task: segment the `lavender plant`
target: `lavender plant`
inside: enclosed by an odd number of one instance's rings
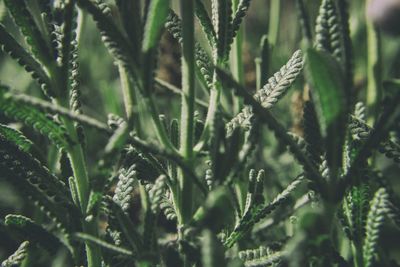
[[[14,244],[14,253],[8,246],[1,252],[2,266],[203,266],[208,267],[231,266],[398,266],[398,247],[385,240],[385,231],[397,234],[400,220],[396,175],[400,160],[399,126],[400,118],[400,81],[389,77],[386,81],[376,66],[382,59],[376,42],[380,42],[379,28],[368,21],[368,49],[367,74],[361,73],[368,82],[366,93],[356,91],[365,87],[357,83],[359,53],[353,50],[354,36],[350,36],[349,15],[354,11],[346,0],[327,0],[311,5],[296,0],[297,21],[303,35],[280,66],[274,61],[280,51],[279,36],[282,7],[288,3],[269,1],[269,29],[262,39],[256,64],[256,91],[246,89],[243,50],[246,43],[243,24],[254,0],[147,0],[143,1],[127,0],[104,1],[100,0],[5,0],[0,3],[9,12],[0,28],[0,48],[30,74],[33,82],[28,91],[0,82],[0,177],[9,192],[16,192],[23,208],[1,209],[0,233]],[[117,83],[107,84],[111,89],[105,93],[99,88],[90,88],[88,73],[101,72],[99,64],[88,71],[81,64],[88,26],[92,21],[113,62],[107,70],[116,77]],[[161,49],[166,34],[180,47],[180,87],[158,75],[166,56]],[[293,95],[292,91],[301,92],[300,114],[293,114],[301,120],[300,131],[291,129],[281,105],[289,106],[286,95]],[[116,103],[114,110],[97,106],[96,94],[102,94],[108,104]],[[92,61],[95,52],[87,52]],[[359,10],[360,1],[353,1]],[[310,22],[316,16],[315,25]]]

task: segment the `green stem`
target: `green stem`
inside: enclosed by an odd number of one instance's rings
[[[368,81],[367,92],[367,106],[369,111],[368,122],[371,126],[375,121],[378,114],[378,106],[381,100],[381,92],[380,88],[382,80],[382,74],[381,51],[381,40],[379,30],[375,27],[370,19],[366,18],[367,22],[367,77]]]
[[[275,47],[278,39],[280,20],[280,10],[281,0],[271,0],[270,5],[270,11],[269,24],[268,35],[270,42],[271,43],[273,47]]]
[[[137,133],[141,136],[141,128],[140,117],[139,112],[135,112],[134,108],[138,109],[139,111],[139,106],[137,101],[136,100],[136,94],[134,86],[132,82],[129,78],[129,76],[125,68],[122,63],[119,63],[118,66],[119,73],[120,75],[121,85],[125,110],[127,117],[133,124],[135,128]]]
[[[180,152],[190,167],[192,165],[193,155],[194,110],[195,98],[195,72],[194,39],[194,0],[180,0],[180,7],[182,11],[182,34],[183,39],[182,50],[182,97],[181,120]],[[190,220],[192,213],[192,193],[193,187],[191,182],[182,170],[181,170],[179,174],[180,200],[179,206],[180,212],[179,224],[183,225]]]
[[[230,66],[233,77],[237,80],[239,84],[244,84],[244,72],[242,55],[242,51],[244,31],[243,27],[241,26],[238,31],[236,37],[232,46],[232,50],[230,60]],[[241,111],[242,102],[240,98],[233,95],[234,103],[234,114],[236,114]],[[237,10],[238,4],[239,4],[239,0],[233,0],[233,10]]]
[[[79,142],[75,127],[72,121],[66,118],[62,118],[63,122],[66,128],[68,133],[72,139],[74,143],[68,150],[69,157],[71,162],[71,166],[74,174],[79,201],[81,210],[84,218],[86,217],[86,210],[89,198],[90,192],[90,188],[88,175],[85,162],[83,150],[81,145]],[[85,242],[86,248],[87,259],[88,267],[101,267],[101,253],[99,247],[89,242]],[[82,220],[83,227],[83,231],[94,236],[98,236],[97,222],[96,218],[89,221]]]

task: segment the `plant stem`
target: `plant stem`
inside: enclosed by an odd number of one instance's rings
[[[238,31],[236,37],[232,46],[232,49],[230,61],[230,66],[233,77],[237,80],[239,84],[244,84],[244,73],[242,55],[242,50],[244,30],[242,26],[241,26]],[[233,96],[234,102],[234,114],[236,114],[240,111],[242,103],[241,99],[238,97]],[[238,4],[239,4],[239,0],[233,0],[233,10],[237,10]]]
[[[181,119],[180,152],[190,167],[193,159],[193,140],[194,124],[195,84],[194,32],[194,0],[180,0],[180,8],[182,12],[182,35],[183,39],[182,50],[182,96]],[[191,182],[181,169],[179,176],[179,184],[181,195],[179,206],[180,212],[180,225],[184,224],[190,220],[192,213],[192,193],[193,187]]]
[[[381,40],[379,31],[373,24],[368,17],[366,17],[367,27],[367,77],[368,81],[367,92],[367,107],[369,111],[368,123],[372,126],[376,119],[378,114],[378,105],[380,104],[381,96],[381,92],[380,88],[382,80],[381,48]]]
[[[90,221],[85,221],[86,214],[86,210],[89,198],[90,192],[90,188],[88,175],[84,158],[83,148],[79,142],[75,127],[72,121],[66,118],[62,118],[64,124],[68,133],[72,139],[74,143],[68,150],[69,157],[71,162],[71,166],[74,174],[79,201],[84,220],[82,221],[84,233],[85,232],[92,235],[96,237],[98,234],[97,224],[97,220],[93,219]],[[97,267],[101,266],[101,253],[99,247],[89,242],[85,242],[86,248],[87,259],[88,267]]]
[[[281,0],[271,0],[270,5],[270,11],[268,35],[270,42],[271,43],[273,47],[275,47],[278,39],[280,20],[280,10]]]
[[[130,82],[129,76],[125,68],[122,64],[123,63],[119,63],[118,68],[120,76],[122,92],[123,94],[123,98],[126,114],[129,121],[132,121],[138,135],[141,136],[141,126],[139,112],[138,112],[133,111],[135,106],[138,110],[139,108],[139,104],[136,100],[136,94],[134,86],[131,81]]]

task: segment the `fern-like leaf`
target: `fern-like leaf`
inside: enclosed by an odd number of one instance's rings
[[[320,7],[319,14],[317,19],[316,34],[316,48],[320,50],[326,51],[333,55],[336,59],[340,61],[342,56],[341,39],[342,41],[341,32],[342,34],[341,25],[339,19],[339,15],[334,0],[323,0]]]
[[[277,72],[267,81],[269,82],[253,96],[255,100],[261,104],[265,108],[270,108],[280,100],[286,93],[288,89],[293,83],[297,77],[300,73],[303,67],[303,56],[300,50],[297,50],[293,55],[289,61]],[[229,122],[227,123],[226,127],[227,135],[230,136],[236,128],[248,124],[250,118],[253,113],[252,109],[248,106],[247,106]]]
[[[240,220],[236,225],[233,230],[228,237],[224,242],[225,246],[230,247],[241,238],[258,222],[273,211],[279,206],[286,202],[289,198],[290,194],[296,189],[303,180],[304,176],[300,175],[293,182],[289,184],[287,188],[275,197],[269,204],[265,205],[261,204],[252,206],[249,210]]]
[[[14,144],[4,138],[0,134],[0,156],[1,160],[0,165],[2,176],[19,189],[23,195],[33,200],[46,214],[50,219],[54,220],[61,229],[65,229],[69,227],[67,222],[68,220],[68,214],[65,210],[69,209],[70,213],[76,211],[70,199],[66,186],[53,175],[34,158],[29,154],[21,150]]]
[[[201,47],[197,42],[195,45],[195,54],[196,66],[197,66],[196,70],[197,76],[199,76],[201,81],[204,81],[206,88],[210,89],[213,85],[213,81],[212,77],[213,69],[211,65],[212,62],[208,55]],[[182,45],[182,35],[181,33],[182,29],[181,25],[181,21],[177,14],[174,11],[170,10],[169,14],[166,20],[165,26],[169,33]]]
[[[196,0],[195,5],[195,12],[198,19],[206,36],[211,47],[212,48],[216,47],[217,42],[216,37],[217,39],[216,34],[211,20],[203,3],[202,0]]]
[[[156,213],[160,210],[160,206],[163,200],[167,186],[167,177],[164,175],[160,175],[156,180],[154,184],[150,190],[149,191],[150,205],[151,203],[151,210],[154,212],[152,213]]]
[[[120,254],[132,257],[133,256],[134,256],[133,252],[126,248],[121,247],[110,244],[103,240],[88,234],[84,233],[75,233],[74,236],[76,238],[85,241],[89,241],[89,242],[97,245],[103,248],[117,253]]]
[[[33,145],[33,143],[21,133],[21,132],[10,127],[2,124],[0,124],[0,135],[4,137],[4,138],[17,145],[21,150],[25,152],[29,152],[31,149]]]
[[[241,25],[242,21],[246,15],[247,11],[248,10],[250,6],[251,0],[240,0],[238,4],[237,8],[233,16],[232,20],[231,33],[228,40],[228,45],[230,46],[233,42],[233,41],[237,34]],[[227,56],[229,56],[229,50],[228,52]]]
[[[132,199],[132,195],[135,183],[135,178],[136,174],[135,165],[133,165],[127,170],[124,168],[120,170],[118,181],[113,198],[114,202],[118,204],[122,209],[125,213],[128,210],[131,204]]]
[[[6,30],[2,24],[0,24],[0,44],[1,48],[20,64],[27,72],[31,73],[32,78],[36,80],[41,87],[44,93],[49,96],[53,96],[56,94],[51,89],[51,82],[46,72],[42,67],[39,62],[28,53]]]
[[[29,218],[19,215],[10,214],[6,216],[5,221],[5,225],[11,230],[15,231],[25,239],[29,241],[32,244],[38,243],[42,247],[52,253],[56,253],[59,248],[62,244],[59,238]]]
[[[363,246],[363,250],[364,266],[369,267],[373,266],[375,258],[377,253],[378,245],[378,240],[380,232],[384,219],[384,218],[388,211],[388,196],[386,191],[384,188],[380,188],[375,194],[372,200],[370,205],[370,209],[368,213],[366,227],[366,235]]]
[[[137,64],[138,64],[137,60],[132,57],[133,53],[132,48],[126,37],[120,31],[113,21],[111,16],[109,7],[101,1],[97,0],[96,1],[90,0],[77,0],[80,7],[88,11],[92,16],[97,25],[97,26],[100,31],[103,41],[106,45],[108,49],[115,59],[123,63],[131,73],[135,77],[137,77]]]
[[[268,266],[272,265],[277,264],[281,261],[284,256],[284,252],[274,252],[270,250],[270,249],[263,246],[259,247],[260,248],[250,250],[240,251],[239,254],[239,258],[244,262],[244,266],[247,267],[259,267]]]
[[[45,114],[35,108],[26,105],[22,105],[6,96],[9,91],[9,88],[5,86],[0,84],[0,112],[4,114],[8,117],[15,119],[22,122],[27,125],[33,128],[45,136],[46,136],[52,141],[60,148],[68,148],[71,141],[64,128],[51,119]]]
[[[1,267],[9,267],[20,266],[22,262],[26,257],[28,253],[29,241],[26,241],[22,242],[16,251],[5,260],[1,263]]]
[[[38,27],[33,17],[28,8],[27,4],[25,0],[5,0],[4,2],[8,9],[15,22],[18,26],[21,32],[24,36],[27,43],[30,47],[33,54],[40,60],[44,63],[48,63],[52,61],[53,58],[51,54],[49,53],[50,49]]]
[[[82,125],[88,126],[98,130],[107,134],[111,134],[109,127],[101,122],[93,118],[81,113],[79,100],[75,94],[79,94],[78,90],[74,89],[71,93],[71,107],[72,111],[56,104],[53,104],[47,101],[42,100],[33,96],[27,95],[20,93],[7,94],[4,96],[8,99],[13,101],[18,104],[37,109],[45,113],[62,116],[72,120]]]
[[[227,55],[229,55],[229,46],[228,42],[230,38],[231,34],[232,7],[232,4],[230,0],[214,0],[210,3],[212,3],[212,21],[217,38],[217,46],[214,52],[214,56],[218,61],[223,62],[227,60]]]

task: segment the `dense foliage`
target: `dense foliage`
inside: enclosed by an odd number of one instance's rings
[[[394,79],[400,75],[400,45],[397,38],[384,35],[381,31],[398,34],[390,27],[400,8],[389,1],[366,1],[326,0],[319,1],[183,0],[178,1],[158,0],[2,0],[0,4],[0,62],[0,216],[0,256],[3,266],[206,266],[295,266],[400,266],[399,244],[400,210],[398,177],[400,157],[400,80]],[[264,31],[259,22],[268,17],[268,30]],[[366,13],[368,3],[375,9]],[[379,8],[388,14],[380,17]],[[244,20],[253,26],[245,29]]]

